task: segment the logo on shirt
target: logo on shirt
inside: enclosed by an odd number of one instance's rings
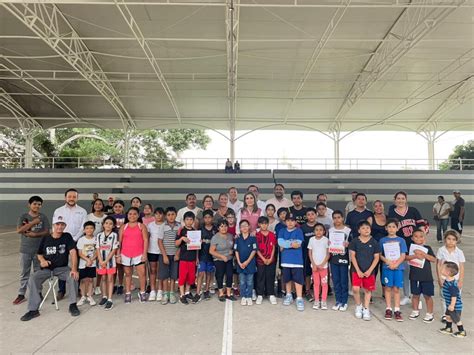
[[[61,244],[58,246],[59,252],[59,254],[64,254],[66,251],[66,246],[65,244]]]

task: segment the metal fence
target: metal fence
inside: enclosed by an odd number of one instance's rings
[[[360,158],[340,159],[338,169],[335,158],[238,158],[242,170],[277,169],[302,170],[434,170],[474,170],[474,159],[463,159],[447,160],[441,159],[435,160],[433,166],[427,159],[388,159]],[[41,158],[33,157],[33,168],[48,168],[59,169],[63,168],[96,169],[119,169],[124,167],[122,161],[117,159],[97,157],[45,157]],[[181,169],[224,169],[226,158],[178,158],[172,168]],[[0,168],[25,168],[25,162],[23,157],[0,157]],[[170,168],[170,161],[163,159],[147,165],[133,164],[129,168],[152,169],[163,169]]]

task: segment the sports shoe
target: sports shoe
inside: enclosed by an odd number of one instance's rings
[[[169,296],[166,292],[165,294],[164,292],[161,302],[162,305],[165,305],[169,303]]]
[[[238,299],[233,295],[228,296],[224,297],[227,298],[225,299],[231,301],[235,301]]]
[[[220,295],[222,296],[218,296],[218,300],[221,302],[225,302],[226,300],[226,296],[224,295]]]
[[[453,337],[459,338],[463,338],[467,336],[467,334],[465,330],[461,331],[459,331],[452,334]]]
[[[107,301],[104,308],[105,310],[109,310],[113,308],[113,304],[112,300],[107,300]]]
[[[96,295],[100,295],[101,293],[101,288],[100,287],[96,287],[94,293]]]
[[[131,293],[126,293],[128,294],[125,294],[124,300],[125,304],[131,304],[132,298],[132,297]]]
[[[363,309],[362,305],[357,305],[355,309],[355,317],[358,319],[362,319],[363,313]]]
[[[416,320],[419,316],[419,311],[413,310],[409,316],[409,319],[412,320]]]
[[[296,300],[296,307],[298,311],[304,311],[304,301],[302,297],[298,297]]]
[[[452,328],[445,327],[440,329],[439,328],[439,332],[445,334],[452,335],[453,333],[453,332]]]
[[[37,310],[35,311],[29,311],[23,315],[20,319],[22,321],[30,321],[30,320],[39,316],[40,316],[40,312]]]
[[[312,296],[311,292],[307,291],[305,294],[305,298],[308,302],[312,302],[314,301],[314,297]]]
[[[95,306],[97,304],[93,298],[92,296],[88,296],[87,299],[87,300],[91,306]]]
[[[261,305],[263,301],[263,296],[259,295],[257,298],[256,303],[257,305]]]
[[[340,306],[339,311],[345,312],[346,310],[347,312],[348,306],[347,304],[346,304],[344,304]]]
[[[123,288],[124,290],[123,286],[118,286],[117,289],[117,295],[122,295],[123,293]]]
[[[71,315],[71,316],[75,317],[80,315],[80,312],[76,304],[77,303],[73,303],[69,305],[69,312]]]
[[[180,296],[180,303],[185,304],[183,305],[187,305],[189,304],[188,299],[186,296],[187,295],[184,295]]]
[[[253,304],[252,298],[247,298],[247,306],[252,306]]]
[[[160,302],[161,300],[162,302],[163,296],[163,292],[162,290],[158,290],[156,296],[156,301]]]
[[[314,303],[312,307],[313,309],[318,310],[321,308],[320,305],[319,301],[314,301]]]
[[[251,299],[252,301],[256,301],[257,297],[256,290],[254,290],[256,289],[252,290],[252,295]]]
[[[240,291],[238,290],[240,289],[234,288],[233,287],[232,292],[235,297],[239,297],[240,295]]]
[[[387,309],[385,310],[385,314],[384,318],[387,320],[392,320],[393,317],[393,313],[391,309]]]
[[[327,304],[326,302],[321,302],[321,310],[327,310],[328,309]]]
[[[85,296],[82,296],[78,302],[77,301],[77,306],[81,306],[84,305],[87,299]]]
[[[145,303],[147,301],[146,297],[146,293],[144,292],[139,292],[138,295],[138,299],[140,303]]]
[[[289,294],[288,294],[284,297],[283,304],[284,306],[288,306],[293,302],[293,298],[290,292]]]
[[[204,300],[210,300],[211,298],[210,291],[205,291],[203,294]]]
[[[338,311],[340,309],[341,305],[338,303],[336,303],[331,309],[335,311]]]
[[[99,306],[104,306],[106,303],[108,299],[106,298],[108,297],[102,297],[102,298],[99,303]]]
[[[401,304],[402,306],[410,304],[411,301],[410,298],[405,296],[405,297],[402,298],[400,302],[400,306]]]
[[[169,303],[174,304],[176,304],[178,301],[178,299],[175,293],[174,292],[170,292],[168,298],[169,296]]]
[[[444,323],[446,323],[446,317],[444,314],[441,318],[441,322]]]
[[[20,304],[26,300],[25,296],[23,295],[18,295],[14,301],[13,302],[14,305],[16,305]]]
[[[216,291],[215,287],[211,287],[209,292],[212,294],[215,294],[216,292]]]
[[[185,296],[189,301],[192,301],[194,296],[193,295],[192,293],[186,293]]]
[[[431,323],[434,319],[434,318],[433,314],[427,313],[426,314],[424,318],[423,317],[423,322],[427,323]]]
[[[157,297],[157,294],[155,290],[151,290],[151,292],[150,292],[148,297],[148,301],[156,301]]]
[[[363,308],[362,315],[363,320],[368,321],[372,320],[371,319],[371,314],[369,309],[367,308]]]
[[[401,313],[400,311],[396,311],[394,312],[395,320],[398,322],[403,322],[403,318]]]
[[[242,306],[246,306],[247,304],[247,299],[244,297],[242,297],[241,300],[241,304]]]
[[[199,303],[201,300],[201,298],[202,294],[200,294],[196,293],[193,297],[191,301],[192,301],[193,304]]]
[[[271,304],[274,305],[278,304],[277,303],[277,299],[274,295],[270,295],[269,299]]]

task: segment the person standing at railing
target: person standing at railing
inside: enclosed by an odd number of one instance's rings
[[[274,197],[266,201],[266,205],[272,204],[275,208],[276,212],[277,211],[281,208],[285,208],[289,209],[294,204],[284,196],[285,194],[285,188],[283,184],[279,183],[276,183],[273,190],[274,196]]]
[[[443,242],[442,238],[445,231],[447,230],[449,221],[449,214],[451,210],[451,207],[449,203],[445,201],[444,196],[438,196],[436,202],[433,207],[433,219],[435,220],[437,227],[437,239],[439,244],[442,244]]]
[[[454,190],[453,193],[455,199],[453,203],[452,211],[451,216],[451,228],[459,232],[460,236],[462,235],[464,215],[465,215],[465,201],[461,196],[461,192],[458,190]]]

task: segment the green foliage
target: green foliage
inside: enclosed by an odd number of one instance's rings
[[[455,146],[453,153],[449,156],[448,160],[440,164],[440,170],[460,170],[460,163],[456,160],[463,159],[474,159],[474,140],[469,140],[467,144]],[[463,163],[462,170],[474,170],[474,160]]]

